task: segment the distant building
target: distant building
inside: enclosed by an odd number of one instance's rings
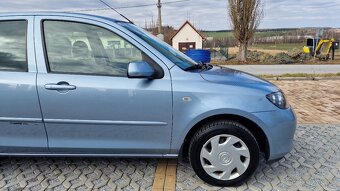
[[[189,49],[202,49],[203,47],[203,42],[205,39],[205,37],[188,21],[187,20],[171,38],[172,44],[172,45],[174,48],[183,52],[184,52]]]

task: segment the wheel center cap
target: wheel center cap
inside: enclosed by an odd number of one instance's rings
[[[227,164],[231,163],[233,159],[230,153],[228,152],[221,152],[218,157],[219,157],[219,161],[223,164]]]

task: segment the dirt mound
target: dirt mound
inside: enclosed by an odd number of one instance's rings
[[[311,57],[307,54],[303,53],[302,51],[295,49],[293,49],[287,53],[285,52],[281,52],[274,55],[255,50],[253,51],[248,51],[248,61],[254,63],[259,63],[259,62],[263,63],[267,63],[284,64],[288,64],[300,62],[303,62],[311,59]]]

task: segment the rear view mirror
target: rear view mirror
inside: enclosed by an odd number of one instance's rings
[[[153,67],[148,63],[144,61],[141,61],[137,62],[133,62],[129,63],[128,70],[128,77],[131,78],[148,78],[150,79],[154,77],[155,73],[155,71]]]

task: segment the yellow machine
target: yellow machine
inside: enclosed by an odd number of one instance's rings
[[[315,38],[313,39],[307,39],[307,46],[304,46],[303,49],[304,52],[311,55],[312,56],[317,57],[320,59],[324,59],[328,60],[330,58],[330,54],[332,51],[332,60],[334,60],[334,53],[335,49],[339,49],[339,42],[335,42],[334,38],[330,39],[325,39]],[[327,44],[326,50],[324,51],[322,51],[324,44]],[[324,52],[324,54],[321,53]]]

